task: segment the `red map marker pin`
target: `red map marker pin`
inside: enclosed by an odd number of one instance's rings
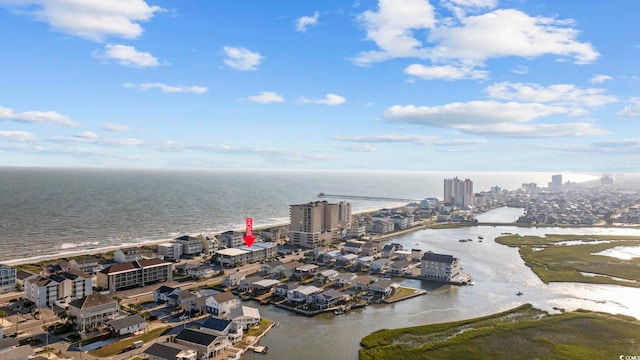
[[[243,239],[245,243],[249,248],[253,244],[256,239],[253,235],[253,231],[252,226],[253,221],[252,218],[246,218],[246,234],[243,238]]]

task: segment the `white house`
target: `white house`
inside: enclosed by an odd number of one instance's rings
[[[237,272],[233,272],[233,273],[223,276],[222,280],[222,284],[226,286],[227,287],[232,287],[237,286],[239,285],[241,281],[245,279],[245,274],[243,273]]]
[[[301,286],[299,283],[280,283],[276,285],[275,284],[273,291],[275,296],[276,295],[282,297],[286,297],[289,291],[293,290]]]
[[[383,259],[379,259],[372,262],[370,268],[372,272],[374,272],[383,273],[389,271],[390,267],[393,262],[392,260],[385,258],[381,258]]]
[[[389,279],[380,279],[369,286],[370,290],[377,293],[381,294],[383,297],[387,297],[391,295],[395,289],[397,289],[400,285],[396,283]]]
[[[108,329],[113,333],[120,336],[129,334],[133,334],[139,331],[143,330],[147,328],[147,323],[141,315],[137,314],[132,315],[118,319],[109,321],[107,324]]]
[[[209,266],[203,264],[193,267],[187,268],[187,271],[188,275],[194,278],[205,278],[210,277],[214,275],[214,270]]]
[[[213,334],[213,335],[227,337],[232,344],[235,344],[242,341],[243,332],[243,328],[238,324],[230,320],[226,320],[209,317],[206,321],[200,324],[200,331]]]
[[[182,244],[178,242],[171,242],[167,243],[163,243],[158,245],[158,254],[162,256],[165,259],[180,259],[182,251]]]
[[[240,300],[232,293],[227,291],[209,296],[206,300],[206,306],[207,312],[211,313],[214,317],[224,319],[228,318],[229,315],[233,309],[240,307]]]
[[[261,318],[259,310],[256,308],[245,306],[241,306],[232,310],[229,317],[232,321],[240,326],[244,329],[248,329],[250,326],[257,325],[260,323]]]
[[[303,302],[312,303],[312,295],[319,293],[323,291],[322,289],[314,286],[301,286],[287,292],[287,300],[291,302],[299,302],[297,303]]]
[[[114,251],[113,260],[118,263],[124,263],[131,262],[142,259],[142,254],[139,248],[131,247],[133,248],[128,248],[118,249]]]

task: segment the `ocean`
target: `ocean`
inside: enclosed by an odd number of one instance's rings
[[[53,255],[71,255],[82,251],[171,239],[185,234],[212,233],[242,228],[246,217],[253,217],[255,227],[288,222],[289,205],[318,200],[318,193],[416,199],[431,197],[442,199],[443,179],[451,177],[468,178],[474,181],[474,192],[484,191],[495,185],[512,190],[520,187],[522,183],[534,182],[543,187],[551,180],[551,173],[480,173],[458,172],[354,171],[281,171],[259,170],[149,170],[127,169],[29,168],[0,167],[0,262],[35,260]],[[350,200],[355,212],[405,204],[397,202]],[[595,179],[593,175],[573,173],[564,175],[564,179],[577,182]],[[331,198],[332,202],[342,200]]]

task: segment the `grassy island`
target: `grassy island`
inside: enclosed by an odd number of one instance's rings
[[[640,353],[640,321],[626,316],[580,311],[550,315],[527,304],[508,311],[484,317],[454,322],[437,324],[390,330],[379,330],[361,339],[360,359],[496,359],[597,359],[618,358],[619,354]]]
[[[595,253],[620,246],[640,246],[640,238],[627,236],[579,235],[548,235],[544,237],[512,234],[496,238],[495,241],[501,244],[519,248],[520,255],[528,266],[534,271],[543,282],[577,282],[607,284],[635,287],[640,287],[640,258],[625,260],[603,255],[595,255]],[[566,244],[566,242],[572,242],[571,246]]]

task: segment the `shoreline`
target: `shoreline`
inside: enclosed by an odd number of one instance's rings
[[[9,266],[14,266],[30,264],[36,264],[42,262],[82,256],[105,254],[120,249],[130,247],[137,247],[157,245],[164,243],[171,242],[175,238],[169,238],[165,239],[147,240],[139,242],[130,242],[117,245],[112,245],[90,249],[80,250],[73,250],[61,252],[53,254],[40,255],[28,258],[23,258],[0,261],[0,263]],[[288,226],[290,222],[278,222],[280,223],[262,225],[254,228],[254,231],[263,231],[284,226]],[[385,207],[369,210],[364,210],[353,212],[353,215],[360,215],[377,212],[383,209],[395,209],[405,207],[404,206]],[[199,233],[184,234],[191,236],[203,235],[210,236],[216,236],[223,232],[201,232]],[[233,231],[243,231],[243,228],[230,229]]]

